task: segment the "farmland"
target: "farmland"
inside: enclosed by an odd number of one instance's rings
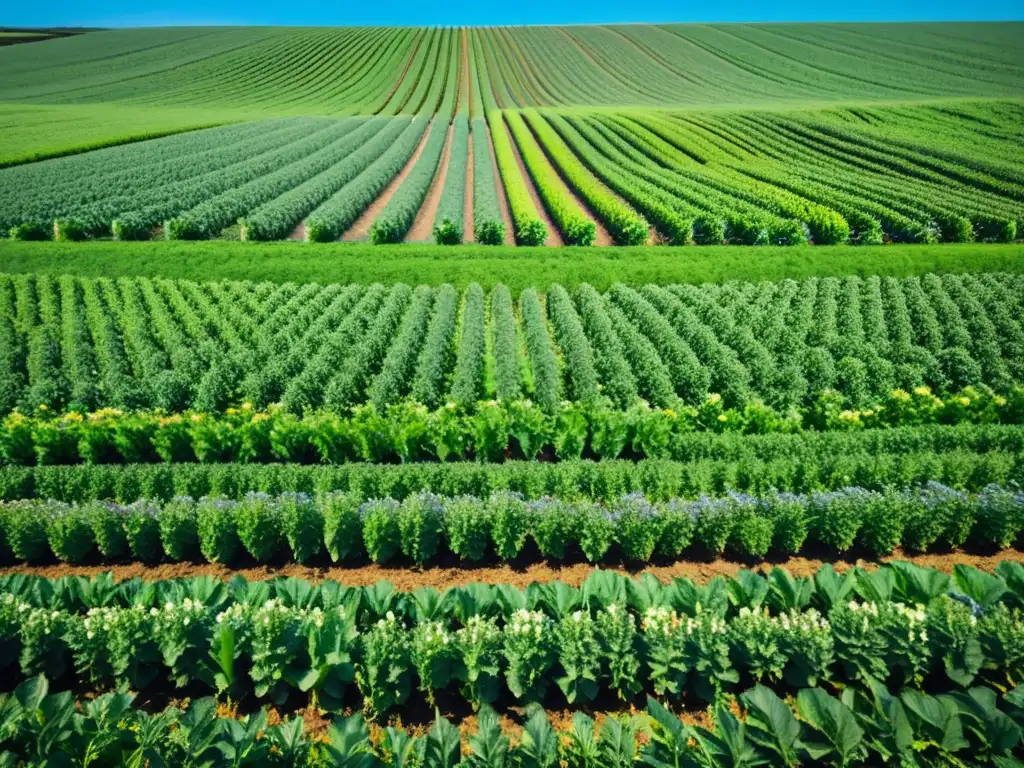
[[[590,768],[683,765],[1015,765],[1024,747],[1024,23],[643,24],[505,27],[177,27],[54,32],[0,46],[0,704],[0,765]]]

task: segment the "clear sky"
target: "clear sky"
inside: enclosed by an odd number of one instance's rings
[[[780,0],[768,3],[757,0],[732,0],[720,3],[696,3],[689,6],[667,0],[642,0],[624,3],[619,0],[510,0],[448,0],[439,3],[420,0],[385,0],[350,2],[334,0],[292,0],[283,3],[266,0],[56,0],[38,3],[10,1],[0,19],[0,24],[11,26],[141,26],[211,24],[306,25],[469,25],[679,21],[683,22],[802,21],[1012,20],[1024,18],[1024,0],[980,0],[971,4],[949,0],[862,0],[853,3]]]

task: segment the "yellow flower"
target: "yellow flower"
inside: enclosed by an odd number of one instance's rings
[[[39,404],[38,409],[38,410],[43,411],[47,411],[48,407],[44,404]]]
[[[962,397],[958,398],[959,403],[964,406],[969,406],[971,402],[969,398],[965,397]]]
[[[243,402],[240,407],[242,411],[248,411],[252,409],[252,404],[249,402]]]
[[[233,407],[228,407],[226,410],[226,415],[234,415],[238,413],[237,409]]]
[[[202,414],[194,413],[191,416],[191,421],[193,422],[197,422],[201,421],[203,417]]]
[[[728,417],[724,414],[719,414],[717,418],[719,422],[726,422]]]
[[[925,386],[920,386],[914,389],[914,393],[920,396],[926,396],[931,395],[931,391],[929,387]]]
[[[677,417],[677,412],[672,409],[664,409],[663,413],[667,416],[673,418]]]
[[[712,393],[707,399],[707,403],[712,404],[717,404],[722,400],[721,395],[717,393]]]

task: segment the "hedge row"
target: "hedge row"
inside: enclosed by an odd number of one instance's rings
[[[519,558],[529,538],[542,558],[562,560],[581,552],[590,563],[618,560],[644,564],[656,556],[676,559],[689,551],[717,558],[727,550],[740,557],[791,556],[814,544],[841,553],[858,546],[876,557],[889,555],[898,545],[915,552],[934,547],[957,548],[969,541],[984,547],[1010,547],[1024,530],[1024,492],[989,486],[979,494],[966,494],[934,482],[922,487],[880,493],[858,488],[804,495],[774,493],[760,498],[742,494],[653,503],[636,493],[605,503],[546,498],[528,502],[516,493],[498,492],[485,499],[415,494],[400,502],[390,498],[364,501],[354,494],[247,494],[242,500],[178,497],[164,505],[143,501],[128,505],[98,501],[75,507],[58,502],[18,502],[0,507],[0,558],[36,562],[54,557],[68,563],[131,558],[145,562],[194,560],[230,564],[244,551],[258,562],[293,560],[306,563],[326,551],[333,562],[366,559],[382,564],[400,556],[421,564],[447,552],[471,562],[491,555],[503,561]]]
[[[682,459],[693,432],[768,434],[946,424],[1022,424],[1024,420],[1024,388],[1015,388],[1008,398],[976,391],[943,401],[923,390],[921,394],[893,393],[891,401],[860,413],[841,409],[827,393],[806,411],[781,413],[758,403],[739,409],[724,408],[721,397],[711,396],[699,408],[655,409],[644,403],[622,410],[608,407],[599,400],[592,353],[569,357],[575,366],[570,382],[578,401],[557,403],[551,415],[529,401],[479,403],[473,412],[464,411],[480,396],[486,338],[484,297],[478,286],[467,293],[466,313],[455,359],[451,403],[433,410],[409,401],[383,407],[355,405],[368,384],[364,362],[380,358],[391,376],[409,372],[411,333],[428,331],[427,294],[408,290],[393,295],[366,334],[350,348],[347,364],[335,368],[325,403],[335,410],[307,410],[303,417],[277,407],[257,412],[247,406],[218,413],[123,412],[113,409],[52,415],[43,409],[30,416],[15,410],[0,423],[0,460],[10,465],[159,462],[327,463],[476,459],[495,462],[507,459],[652,458]],[[555,332],[566,337],[583,333],[579,316],[554,293],[550,301]],[[379,339],[396,334],[406,303],[414,310],[391,359],[384,352]],[[300,406],[308,393],[307,380],[285,391],[285,404]],[[546,368],[535,367],[538,384],[544,380]],[[524,317],[532,294],[524,293]],[[557,398],[557,381],[547,399]]]
[[[762,495],[778,489],[801,493],[855,485],[876,490],[935,482],[974,492],[992,484],[1024,483],[1024,454],[1017,451],[981,448],[941,447],[931,450],[858,451],[847,453],[806,453],[762,459],[754,456],[681,462],[663,460],[629,461],[507,462],[502,464],[464,463],[354,464],[331,466],[288,464],[157,464],[0,467],[0,501],[38,498],[74,502],[109,499],[128,503],[142,498],[167,501],[177,495],[238,498],[251,491],[277,494],[288,491],[315,493],[351,490],[363,498],[402,498],[422,490],[448,496],[471,495],[482,497],[505,490],[521,493],[530,500],[548,496],[569,499],[611,499],[637,491],[654,500],[695,497],[702,494],[721,495],[733,490]],[[836,444],[814,443],[822,448]]]

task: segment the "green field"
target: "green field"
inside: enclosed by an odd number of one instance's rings
[[[938,273],[1024,272],[1024,245],[1012,244],[910,245],[901,247],[867,246],[852,249],[840,246],[764,247],[755,251],[719,246],[691,249],[638,246],[596,251],[568,248],[466,246],[458,250],[436,245],[373,246],[349,242],[311,250],[300,243],[176,242],[135,242],[45,243],[0,241],[0,270],[10,273],[68,274],[86,277],[115,277],[123,275],[152,277],[315,282],[440,284],[448,282],[461,289],[474,281],[489,289],[500,282],[515,291],[529,286],[545,289],[554,282],[573,287],[582,281],[604,290],[614,283],[714,283],[732,280],[772,280],[851,275],[908,276]]]
[[[659,768],[691,766],[1018,766],[1024,745],[1024,22],[873,24],[647,24],[505,27],[182,27],[95,31],[0,47],[0,766],[435,768]]]
[[[0,133],[4,140],[0,174],[0,228],[18,239],[216,239],[275,240],[599,245],[688,244],[803,245],[1015,241],[1024,226],[1024,147],[1020,24],[821,25],[645,25],[556,28],[177,28],[97,32],[0,51]],[[161,138],[151,138],[220,123],[222,127]]]

